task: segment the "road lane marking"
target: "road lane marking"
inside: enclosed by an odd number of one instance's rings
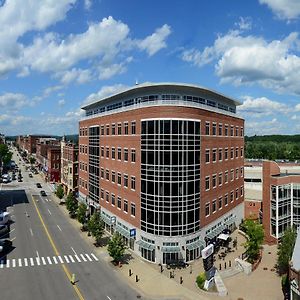
[[[13,233],[11,232],[15,231],[15,229],[14,227],[11,231],[10,229],[10,233]]]
[[[33,258],[30,258],[31,267],[32,266],[34,266],[34,262]]]
[[[52,262],[49,256],[48,255],[47,259],[50,265],[51,263],[52,265]]]
[[[72,263],[76,262],[75,261],[72,256],[73,255],[69,255],[69,258]]]
[[[15,259],[12,259],[12,266],[13,268],[16,267],[16,263]]]
[[[54,263],[57,264],[58,264],[57,258],[54,256],[53,257]]]
[[[63,261],[61,256],[58,256],[58,258],[62,264],[65,262]]]
[[[57,226],[60,231],[62,231],[62,230],[58,224]]]
[[[64,256],[64,257],[67,263],[69,263],[69,260],[67,255]]]
[[[46,198],[45,199],[48,203],[48,199]]]
[[[44,257],[41,257],[43,264],[44,265],[46,265],[46,262]]]
[[[33,236],[33,232],[31,228],[28,230],[30,230],[31,236]]]
[[[11,241],[13,241],[17,238],[15,237],[10,240]]]
[[[51,211],[48,209],[47,209],[50,215],[52,215]]]
[[[91,252],[91,256],[97,261],[100,260],[92,253]]]
[[[40,266],[40,257],[36,257],[36,261],[38,266]]]
[[[33,197],[32,196],[32,201],[35,207],[37,213],[42,224],[49,241],[54,251],[56,256],[59,256],[59,253],[49,232],[45,224],[41,214]],[[72,285],[77,295],[80,300],[84,300],[84,298],[81,292],[77,286],[76,285]],[[62,263],[62,267],[70,283],[72,278],[70,273],[66,266],[63,264]]]
[[[71,248],[75,255],[77,255],[77,254],[73,247],[71,247]]]
[[[22,267],[22,262],[21,258],[18,259],[19,267]]]
[[[37,255],[38,258],[39,256],[39,255],[38,251],[36,251]]]
[[[108,296],[106,297],[110,300],[112,299]]]
[[[80,255],[84,262],[85,261],[86,263],[87,260],[83,254],[80,254]]]
[[[24,258],[24,263],[27,268],[28,264],[27,258]]]
[[[85,254],[86,258],[87,257],[89,261],[93,261],[88,254]]]
[[[79,259],[78,255],[75,255],[75,258],[79,261],[77,262],[81,262],[80,257]]]

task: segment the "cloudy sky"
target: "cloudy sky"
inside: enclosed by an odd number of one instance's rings
[[[228,1],[218,0],[153,0],[149,1],[133,0],[128,1],[118,0],[0,0],[0,132],[7,135],[28,134],[69,134],[78,132],[78,120],[82,117],[81,105],[131,86],[137,82],[184,82],[208,87],[241,101],[238,113],[245,118],[246,135],[277,134],[300,134],[300,0],[254,0],[248,1],[232,0]]]

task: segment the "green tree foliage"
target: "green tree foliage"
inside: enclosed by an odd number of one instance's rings
[[[196,278],[196,282],[199,288],[202,289],[204,288],[204,284],[206,279],[206,277],[205,273],[200,273]]]
[[[288,228],[284,233],[284,234],[279,245],[278,244],[278,249],[277,256],[278,254],[277,261],[277,268],[279,273],[282,274],[287,273],[289,265],[289,262],[292,256],[295,243],[297,234],[295,229],[291,228]]]
[[[87,206],[85,203],[80,203],[77,210],[77,219],[82,225],[84,224],[86,220],[86,216]]]
[[[264,233],[262,225],[252,220],[247,220],[244,222],[244,226],[247,236],[248,234],[249,239],[245,242],[244,246],[246,250],[247,256],[248,254],[248,260],[251,264],[252,263],[259,257],[259,253],[264,237]]]
[[[37,160],[35,158],[31,156],[30,158],[29,156],[29,161],[32,166],[35,162]]]
[[[5,144],[0,144],[0,165],[4,164],[4,165],[8,164],[11,160],[12,156],[12,152],[10,152],[8,146]]]
[[[122,239],[122,236],[118,233],[116,232],[109,241],[107,250],[108,250],[109,255],[112,257],[114,262],[119,262],[123,256],[125,252],[126,247]]]
[[[64,196],[64,191],[62,186],[60,185],[59,185],[56,190],[56,196],[60,199],[62,199]]]
[[[76,213],[78,208],[78,203],[74,196],[72,192],[70,192],[67,197],[66,202],[66,207],[69,212],[71,218],[75,218],[76,217]]]
[[[104,223],[101,217],[99,212],[95,212],[91,217],[89,221],[88,222],[88,229],[89,231],[95,239],[96,244],[99,245],[102,237],[104,233]]]

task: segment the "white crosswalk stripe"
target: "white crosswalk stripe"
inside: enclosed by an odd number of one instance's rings
[[[88,259],[89,261],[93,261],[92,260],[88,254],[85,254],[85,255]]]
[[[40,257],[39,256],[32,258],[34,257],[28,258],[16,258],[4,260],[0,260],[0,269],[3,269],[4,267],[9,268],[25,267],[32,266],[41,266],[57,264],[72,263],[88,262],[99,261],[95,254],[92,253],[88,254],[84,253],[86,254],[70,255]]]
[[[91,252],[91,256],[97,261],[100,260],[92,253]]]

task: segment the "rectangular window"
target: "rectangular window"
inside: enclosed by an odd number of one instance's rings
[[[109,147],[106,147],[106,158],[109,158],[109,154],[110,152]]]
[[[228,148],[225,148],[224,159],[227,160],[228,160]]]
[[[206,135],[210,135],[210,124],[211,123],[207,122],[205,124],[205,133]]]
[[[122,205],[121,197],[118,196],[117,199],[117,206],[120,210],[121,208],[121,203]]]
[[[117,152],[117,156],[118,160],[121,160],[121,149],[122,148],[118,147]]]
[[[243,157],[244,153],[243,154],[244,150],[243,152],[243,147],[241,147],[240,152],[241,155],[239,156]]]
[[[112,171],[112,176],[111,174],[112,178],[112,182],[115,183],[115,171]]]
[[[124,148],[124,161],[127,162],[128,162],[128,149],[126,148]]]
[[[234,200],[234,191],[231,191],[230,194],[230,202],[233,202]]]
[[[234,157],[234,149],[232,146],[230,153],[230,158],[233,159]]]
[[[101,125],[101,134],[103,137],[104,133],[104,125]]]
[[[118,135],[121,135],[122,133],[122,124],[120,123],[118,123]]]
[[[124,212],[128,213],[128,200],[124,199],[123,204]]]
[[[234,179],[234,169],[231,169],[230,174],[230,180],[233,181]]]
[[[106,126],[106,135],[109,135],[109,131],[111,130],[109,130],[110,128],[108,123]]]
[[[109,193],[110,192],[106,191],[106,202],[109,203]]]
[[[213,174],[212,179],[212,187],[215,188],[216,188],[217,182],[217,175],[215,174]]]
[[[216,200],[213,200],[212,203],[212,213],[215,213],[216,211]]]
[[[115,135],[116,133],[116,125],[114,124],[112,124],[112,135]]]
[[[131,149],[131,162],[136,162],[136,150],[135,149]]]
[[[104,199],[104,191],[105,190],[101,189],[100,193],[100,197],[103,201]]]
[[[131,176],[131,189],[134,190],[135,190],[136,186],[136,183],[135,176]]]
[[[111,151],[112,151],[111,155],[113,160],[114,158],[115,160],[115,147],[112,147]]]
[[[218,129],[219,127],[219,130],[218,135],[221,136],[222,136],[223,130],[223,126],[220,122]]]
[[[219,186],[223,185],[222,184],[223,174],[222,172],[220,173],[219,174]]]
[[[115,194],[112,193],[111,196],[111,203],[114,207],[115,205]]]
[[[133,121],[131,123],[131,134],[134,135],[136,134],[136,123],[137,122]]]
[[[227,206],[228,204],[228,194],[225,194],[224,199],[224,205]]]
[[[240,188],[240,192],[241,198],[243,196],[244,192],[243,193],[244,189],[243,191],[243,186],[241,186]]]
[[[237,125],[235,130],[236,132],[235,136],[237,136],[238,138],[239,134],[239,130]]]
[[[217,125],[218,124],[214,123],[212,125],[212,135],[215,136],[216,136],[217,132]]]
[[[235,152],[235,158],[238,158],[239,153],[239,149],[240,148],[236,147]]]
[[[118,185],[121,185],[121,172],[120,174],[118,171],[117,176],[118,182],[117,180]]]
[[[101,146],[101,157],[104,157],[104,146]]]
[[[208,176],[206,177],[205,178],[205,187],[206,191],[210,189],[210,177]]]
[[[205,152],[205,162],[208,163],[210,162],[210,149],[206,149]]]
[[[212,152],[212,162],[215,163],[217,158],[217,149],[213,149]]]
[[[234,127],[235,126],[231,125],[230,130],[230,136],[234,136]]]
[[[127,135],[129,134],[129,127],[128,122],[124,122],[124,134]]]
[[[238,200],[239,194],[238,195],[239,189],[236,189],[235,198],[237,200]]]
[[[222,161],[223,156],[222,158],[223,154],[222,156],[223,152],[223,150],[221,147],[219,150],[219,161]]]
[[[225,128],[225,136],[228,136],[228,125],[226,123]]]
[[[239,168],[236,168],[236,179],[240,178],[239,177]]]
[[[104,168],[101,168],[101,177],[103,180],[104,176]]]
[[[229,170],[225,171],[224,181],[226,185],[228,182],[228,171]]]
[[[219,210],[222,209],[222,197],[219,197],[218,206]]]
[[[106,169],[106,180],[109,180],[109,169]]]
[[[131,216],[134,216],[135,218],[136,212],[135,204],[133,203],[131,203]]]
[[[124,174],[124,187],[126,187],[127,189],[128,185],[128,175],[126,174]]]
[[[244,131],[243,127],[241,127],[240,136],[243,137],[244,135]]]
[[[210,215],[210,203],[206,203],[205,206],[205,215],[206,217]]]

